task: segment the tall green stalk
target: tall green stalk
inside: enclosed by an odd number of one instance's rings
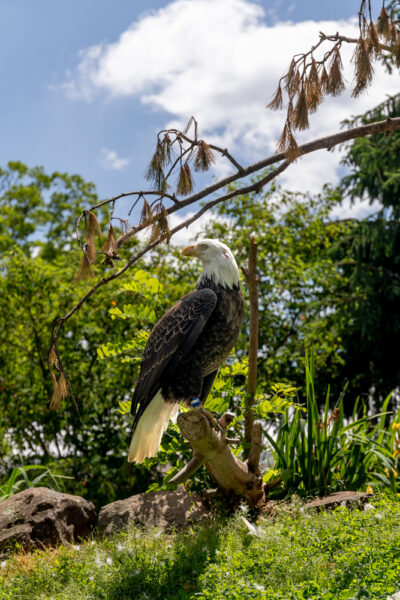
[[[370,485],[373,489],[382,488],[390,488],[393,492],[398,491],[397,468],[398,458],[394,456],[395,434],[387,424],[389,414],[387,410],[390,399],[390,394],[384,401],[381,414],[368,416],[365,405],[359,411],[359,402],[356,402],[352,416],[349,421],[345,421],[343,406],[344,391],[330,411],[330,391],[328,387],[322,411],[320,411],[315,392],[315,366],[314,355],[306,356],[305,367],[305,392],[306,408],[304,414],[301,410],[287,409],[284,415],[275,441],[267,432],[266,437],[273,450],[275,457],[274,469],[280,472],[284,488],[275,493],[285,493],[294,491],[304,494],[322,494],[345,489],[350,490],[366,489]]]

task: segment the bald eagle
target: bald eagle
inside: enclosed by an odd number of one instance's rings
[[[162,316],[151,332],[143,354],[139,376],[133,395],[131,410],[134,419],[128,461],[140,463],[146,458],[157,455],[163,433],[168,427],[169,419],[175,417],[180,403],[184,402],[188,407],[199,407],[204,404],[211,389],[219,367],[228,356],[237,339],[243,319],[243,298],[239,285],[239,271],[233,254],[224,243],[211,239],[204,239],[182,250],[183,256],[193,256],[202,260],[203,270],[194,290],[183,297]]]

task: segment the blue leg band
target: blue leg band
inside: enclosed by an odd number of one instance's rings
[[[201,406],[201,404],[200,399],[196,397],[192,397],[191,402],[191,404],[192,408],[196,408]]]

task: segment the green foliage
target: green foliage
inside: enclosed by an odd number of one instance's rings
[[[0,502],[25,489],[36,487],[40,485],[46,485],[52,488],[54,487],[59,490],[60,486],[58,482],[59,479],[65,479],[65,477],[55,474],[49,469],[40,465],[24,465],[13,469],[9,477],[4,483],[0,483]],[[34,472],[43,471],[31,480],[29,477],[27,472],[33,470]]]
[[[0,254],[16,244],[28,254],[35,246],[41,248],[41,252],[50,260],[54,259],[58,251],[62,250],[65,246],[74,236],[77,218],[86,205],[91,205],[96,199],[94,184],[85,182],[79,175],[68,175],[64,173],[57,172],[47,175],[41,167],[30,168],[18,161],[8,162],[7,168],[0,168],[0,204],[1,208],[0,227]]]
[[[216,412],[221,414],[229,409],[233,405],[235,401],[239,402],[243,404],[245,394],[245,390],[244,382],[246,381],[248,370],[248,360],[245,358],[237,362],[231,362],[221,367],[212,389],[212,393],[208,398],[204,406],[207,410]]]
[[[400,532],[399,527],[400,509],[398,500],[374,499],[367,510],[349,510],[340,508],[328,513],[306,512],[300,503],[282,504],[274,519],[259,519],[256,524],[250,524],[244,515],[239,514],[228,520],[218,516],[215,523],[192,528],[185,532],[164,533],[159,530],[132,528],[109,539],[32,554],[17,555],[0,564],[0,600],[31,600],[38,598],[46,600],[138,599],[221,600],[225,598],[243,600],[385,600],[400,589]]]
[[[330,214],[341,198],[337,191],[326,186],[324,193],[314,198],[308,195],[289,193],[272,186],[266,192],[232,199],[218,209],[223,221],[211,223],[207,231],[208,235],[221,238],[230,246],[240,265],[246,265],[248,242],[251,232],[257,231],[258,259],[257,269],[260,276],[259,293],[260,300],[259,313],[259,356],[258,367],[260,388],[266,387],[270,381],[286,382],[296,387],[302,384],[305,348],[315,347],[318,372],[322,378],[321,386],[335,378],[342,367],[344,361],[341,329],[346,327],[346,322],[336,319],[336,306],[343,300],[337,291],[346,285],[346,280],[329,253],[330,247],[353,227],[352,223],[330,220]],[[238,347],[244,354],[248,343],[244,334]]]
[[[300,410],[305,410],[303,406],[296,403],[294,399],[296,396],[299,388],[295,388],[289,384],[283,383],[273,383],[271,386],[271,394],[262,394],[256,397],[255,414],[258,418],[265,419],[270,417],[271,413],[284,413],[291,408],[294,408]]]
[[[349,196],[352,201],[367,197],[370,203],[380,201],[383,210],[389,211],[393,218],[398,218],[400,213],[400,161],[399,157],[400,147],[400,134],[397,130],[388,135],[382,134],[373,134],[367,137],[361,137],[354,140],[348,145],[347,153],[342,163],[350,168],[350,173],[343,178],[340,186],[342,193]],[[350,128],[389,118],[400,116],[400,94],[396,94],[366,113],[345,122]]]
[[[379,406],[388,393],[400,385],[400,357],[397,351],[400,328],[400,205],[399,201],[400,179],[400,134],[396,131],[388,135],[374,135],[354,140],[348,147],[344,162],[351,172],[341,182],[340,193],[352,201],[367,199],[375,208],[375,212],[365,219],[354,223],[352,228],[332,245],[331,256],[343,276],[343,284],[338,291],[343,301],[338,305],[337,316],[345,326],[341,328],[344,364],[338,373],[340,377],[349,381],[354,397],[362,394],[366,399],[372,391]],[[365,114],[352,120],[348,125],[353,126],[400,115],[400,95],[396,95]]]
[[[282,487],[273,493],[283,495],[294,491],[303,495],[323,494],[341,490],[380,489],[390,488],[394,493],[400,489],[398,478],[398,457],[396,453],[396,435],[393,428],[388,428],[386,411],[390,400],[390,394],[382,405],[382,413],[368,416],[364,406],[359,416],[357,402],[354,408],[352,419],[345,420],[342,394],[332,411],[328,410],[330,403],[329,388],[326,395],[323,413],[321,414],[314,387],[315,369],[313,357],[306,364],[306,414],[303,416],[300,410],[287,409],[280,422],[276,439],[267,432],[266,437],[273,450],[274,456],[273,473],[268,472],[266,482],[276,475],[282,480]]]
[[[1,171],[2,185],[1,205],[5,208],[0,221],[0,385],[1,451],[0,480],[5,481],[12,470],[20,465],[19,454],[31,465],[39,465],[72,479],[65,479],[66,491],[86,496],[98,506],[131,494],[133,490],[144,491],[153,477],[159,476],[157,469],[152,473],[139,467],[128,467],[125,460],[129,441],[130,419],[118,413],[120,403],[130,396],[135,376],[136,363],[141,350],[138,346],[125,349],[135,337],[134,330],[148,324],[134,319],[109,319],[108,308],[119,308],[118,288],[124,283],[117,281],[111,283],[70,320],[60,343],[60,350],[78,402],[79,415],[68,398],[56,414],[48,409],[53,388],[46,358],[53,323],[56,318],[69,311],[71,307],[89,288],[89,284],[73,284],[80,253],[69,246],[75,237],[76,216],[96,200],[93,186],[84,182],[80,177],[56,174],[47,175],[39,168],[30,169],[19,163],[11,163],[6,170]],[[98,348],[114,338],[119,340],[126,357],[132,358],[132,365],[116,360],[98,361]],[[143,304],[139,295],[126,291],[131,296],[125,304]]]
[[[84,283],[72,288],[74,268],[69,257],[61,255],[51,263],[39,257],[32,259],[16,248],[0,259],[0,403],[3,415],[3,427],[14,453],[6,453],[0,469],[2,475],[14,467],[18,455],[29,456],[28,463],[41,464],[73,479],[66,481],[66,491],[86,495],[98,503],[104,503],[128,493],[136,483],[141,490],[146,487],[148,478],[138,472],[128,473],[122,457],[126,456],[129,432],[129,420],[118,414],[118,405],[130,392],[133,380],[132,369],[116,361],[105,362],[97,360],[97,348],[106,337],[117,334],[128,337],[131,329],[122,321],[114,322],[109,319],[107,312],[114,289],[100,292],[96,300],[96,309],[88,313],[82,310],[69,324],[67,335],[59,344],[67,371],[71,376],[79,408],[79,416],[70,400],[66,400],[57,413],[48,410],[53,388],[46,363],[46,355],[54,318],[66,312],[87,287]]]

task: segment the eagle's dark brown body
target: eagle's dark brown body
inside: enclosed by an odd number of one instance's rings
[[[227,289],[207,279],[196,289],[210,289],[217,295],[217,302],[202,332],[190,351],[185,355],[179,357],[179,361],[172,373],[166,372],[161,381],[162,395],[166,401],[181,402],[189,403],[192,397],[199,397],[202,403],[204,403],[210,391],[218,369],[230,353],[237,339],[243,320],[243,296],[239,288]]]

